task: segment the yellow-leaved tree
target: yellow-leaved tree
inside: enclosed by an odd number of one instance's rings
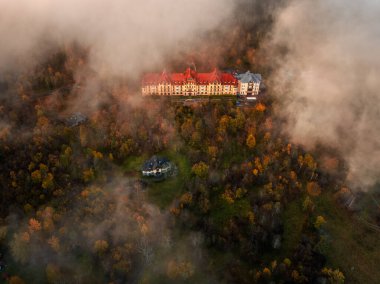
[[[256,140],[253,134],[249,134],[246,140],[246,145],[247,145],[249,149],[253,149],[256,145]]]

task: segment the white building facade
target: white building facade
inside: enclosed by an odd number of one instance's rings
[[[233,74],[225,72],[222,72],[216,69],[209,73],[199,73],[189,68],[184,72],[182,73],[168,73],[164,71],[161,73],[151,73],[145,74],[142,80],[142,95],[175,96],[185,96],[234,95],[255,96],[259,93],[259,89],[261,80],[261,75],[248,72],[241,74]]]
[[[260,84],[262,79],[260,74],[256,74],[252,73],[249,71],[246,72],[241,74],[234,75],[238,80],[238,94],[244,96],[256,96],[259,94],[260,88]]]

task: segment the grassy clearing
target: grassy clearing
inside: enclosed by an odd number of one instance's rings
[[[275,259],[282,261],[283,259],[291,257],[301,238],[302,233],[304,224],[307,219],[307,217],[302,210],[302,205],[300,200],[294,200],[289,203],[286,207],[283,213],[283,218],[284,230],[283,234],[282,245],[279,250],[270,250],[265,253],[261,258],[264,264],[272,261]]]
[[[184,192],[184,185],[187,180],[189,180],[191,173],[191,166],[189,162],[187,157],[179,153],[171,151],[165,151],[157,154],[160,156],[164,156],[171,160],[178,168],[178,172],[177,176],[171,177],[166,180],[159,182],[149,182],[148,197],[150,200],[161,208],[165,208],[169,206],[174,199],[179,196]]]
[[[324,227],[328,234],[329,238],[325,252],[328,262],[328,266],[335,267],[339,267],[344,273],[346,277],[346,283],[379,283],[380,279],[380,271],[377,266],[380,262],[380,237],[379,233],[372,231],[364,225],[350,216],[347,211],[338,207],[329,193],[321,195],[316,201],[317,209],[317,213],[324,216],[327,221]]]
[[[141,156],[131,156],[127,158],[124,162],[122,166],[123,170],[128,173],[139,172],[140,172],[142,166],[145,161],[149,158],[148,155],[143,155]]]
[[[326,236],[327,240],[322,253],[327,257],[327,267],[338,268],[344,273],[346,279],[345,283],[379,283],[380,273],[378,266],[380,262],[380,234],[371,230],[359,221],[353,218],[349,212],[342,208],[338,207],[331,193],[327,192],[313,199],[316,206],[314,216],[322,215],[328,222],[322,227],[326,232]],[[284,212],[284,226],[283,243],[280,254],[270,254],[269,257],[285,257],[291,255],[292,251],[296,246],[300,239],[303,225],[307,217],[302,210],[302,200],[297,200],[288,204]]]
[[[141,167],[146,160],[150,158],[148,155],[134,156],[127,158],[123,164],[123,168],[126,173],[136,175],[140,175],[141,178],[148,183],[148,187],[147,192],[149,200],[161,208],[165,208],[170,205],[173,200],[184,192],[184,183],[190,178],[191,170],[191,166],[186,156],[176,152],[167,150],[156,154],[160,156],[166,157],[170,160],[177,166],[178,170],[177,176],[171,177],[166,180],[155,182],[148,178],[143,178],[140,173]]]
[[[296,247],[300,240],[302,232],[303,226],[307,218],[307,217],[303,211],[301,205],[302,205],[300,200],[296,200],[289,203],[286,208],[284,212],[283,218],[284,222],[284,230],[282,248],[282,255],[287,256],[291,255],[293,249]]]

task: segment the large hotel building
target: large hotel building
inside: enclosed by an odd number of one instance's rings
[[[222,72],[216,69],[209,73],[198,73],[188,67],[184,73],[168,73],[164,71],[161,73],[148,73],[143,76],[142,83],[142,95],[152,95],[167,96],[176,95],[180,96],[209,95],[238,95],[254,96],[258,95],[261,79],[261,75],[248,72],[240,74],[233,74],[225,72]]]

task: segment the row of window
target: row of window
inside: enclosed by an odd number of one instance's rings
[[[163,96],[176,95],[210,95],[227,94],[229,94],[234,95],[228,92],[221,93],[217,92],[201,92],[197,93],[189,92],[172,92],[174,93],[168,92],[158,92],[160,93],[154,92],[147,92],[147,94],[154,95],[165,95]]]
[[[172,90],[168,88],[158,88],[152,87],[150,88],[145,89],[148,90],[155,91],[157,90],[161,92],[169,92]],[[228,91],[231,89],[228,87],[224,87],[226,88],[210,88],[211,93],[212,92],[219,91]],[[197,89],[193,88],[191,89],[184,89],[181,91],[191,91],[195,91]],[[205,91],[208,89],[202,88],[200,88],[199,91]],[[181,90],[182,89],[176,88],[175,90],[176,92]],[[244,90],[243,88],[242,90]]]

